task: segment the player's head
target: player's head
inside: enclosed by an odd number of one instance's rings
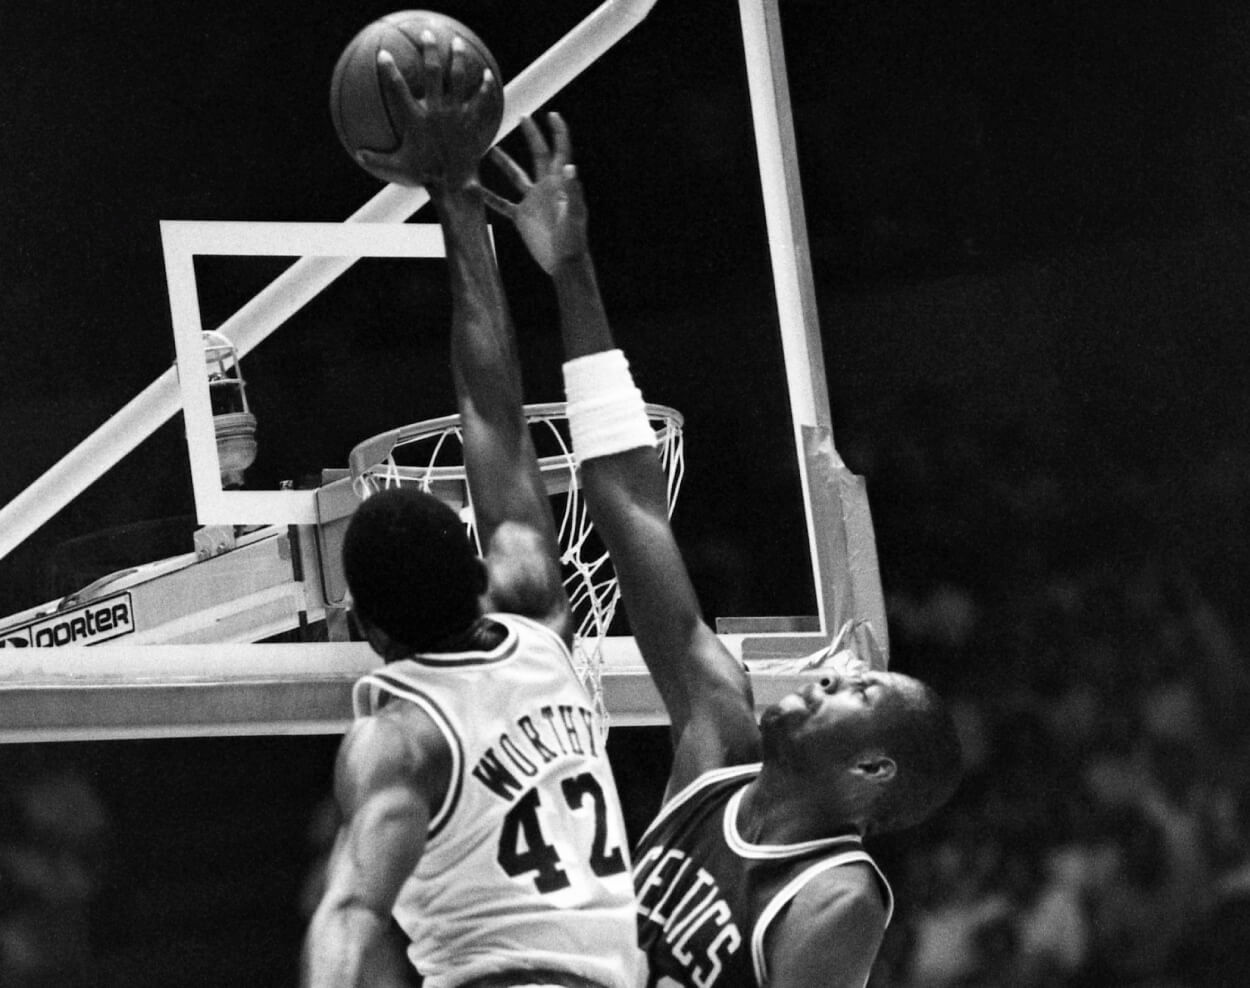
[[[486,571],[455,511],[431,495],[409,488],[391,488],[368,497],[352,516],[343,542],[342,557],[354,613],[374,648],[388,660],[406,652],[426,650],[440,640],[469,628],[480,615],[480,596],[486,588]],[[376,637],[379,630],[389,641]]]
[[[956,789],[962,770],[961,748],[951,715],[936,692],[916,679],[896,673],[870,671],[861,666],[832,671],[828,676],[786,697],[763,713],[761,727],[765,761],[799,777],[816,793],[863,822],[866,831],[879,833],[897,830],[919,823],[946,802]]]

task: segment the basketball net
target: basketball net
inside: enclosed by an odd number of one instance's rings
[[[603,693],[603,639],[607,637],[620,597],[619,585],[606,549],[594,530],[580,487],[580,475],[571,449],[565,403],[525,405],[525,413],[557,525],[563,581],[575,622],[573,657],[576,670],[591,695],[606,735],[610,719]],[[460,415],[452,415],[407,426],[366,440],[353,450],[350,459],[353,488],[361,500],[386,488],[410,485],[441,498],[459,508],[461,518],[478,551],[482,551],[464,465]],[[649,404],[645,408],[657,438],[657,450],[667,483],[667,508],[671,518],[684,472],[683,417],[671,407]]]

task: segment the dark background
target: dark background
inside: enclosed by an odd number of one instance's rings
[[[1084,481],[1085,495],[1100,498],[1128,472],[1148,483],[1191,483],[1246,449],[1241,320],[1247,302],[1242,273],[1246,177],[1246,24],[1235,4],[876,4],[797,2],[784,3],[789,70],[838,443],[854,469],[867,473],[906,413],[931,427],[970,421],[998,425],[1008,448]],[[386,5],[299,5],[269,1],[219,10],[177,3],[46,4],[4,11],[3,265],[5,382],[0,411],[9,449],[0,494],[6,503],[171,364],[173,354],[157,223],[160,219],[341,220],[379,188],[338,147],[326,110],[329,69],[346,39]],[[782,539],[751,539],[774,502],[790,502],[793,472],[735,5],[661,0],[647,20],[553,103],[570,119],[587,184],[605,292],[650,399],[674,404],[692,419],[690,490],[681,522],[692,542],[730,532],[749,541],[748,612],[802,611],[804,589],[768,551],[803,552],[797,526],[781,518]],[[309,481],[368,434],[451,409],[440,327],[446,301],[438,270],[364,261],[244,362],[261,428],[252,486]],[[177,418],[6,560],[0,590],[5,613],[47,599],[35,573],[53,545],[103,527],[192,512]],[[506,75],[517,72],[595,6],[565,2],[540,15],[487,0],[445,6],[488,36]],[[531,399],[559,396],[548,288],[504,233],[500,250],[522,336]],[[205,260],[200,265],[206,326],[224,319],[273,278],[284,262]],[[1235,586],[1243,574],[1212,527],[1164,487],[1150,510],[1168,513],[1172,546]]]
[[[837,445],[851,468],[868,477],[898,668],[928,677],[953,696],[1002,695],[1031,675],[1049,696],[1064,682],[1116,680],[1034,629],[1067,593],[1126,586],[1148,574],[1156,612],[1181,592],[1226,632],[1225,669],[1243,670],[1248,470],[1245,326],[1250,318],[1250,14],[1232,2],[782,2],[787,57]],[[0,12],[0,327],[4,458],[0,503],[7,503],[173,361],[158,225],[159,219],[342,220],[379,188],[339,148],[327,112],[328,73],[344,43],[389,4],[114,2],[7,4]],[[709,617],[812,612],[736,9],[724,0],[659,0],[648,19],[553,102],[570,122],[591,206],[592,234],[609,307],[648,399],[675,405],[688,417],[687,478],[675,521]],[[289,983],[300,926],[297,891],[316,853],[307,829],[326,786],[335,738],[67,745],[9,749],[10,779],[78,778],[98,801],[103,880],[85,936],[104,984]],[[439,265],[362,262],[244,361],[262,449],[249,484],[309,483],[369,434],[452,409],[442,332],[447,304]],[[0,615],[53,599],[97,568],[187,551],[194,519],[180,420],[173,420],[0,564]],[[469,0],[438,6],[476,29],[511,78],[595,6]],[[521,338],[529,399],[559,398],[559,362],[547,285],[504,230],[498,247]],[[281,263],[212,260],[199,264],[207,326],[230,315],[281,269]],[[619,769],[651,771],[664,746],[653,731],[616,732]],[[1152,636],[1128,618],[1099,628],[1132,664]],[[1236,710],[1215,711],[1224,744],[1239,737]],[[121,526],[106,550],[75,540]],[[1212,693],[1229,681],[1199,672]]]

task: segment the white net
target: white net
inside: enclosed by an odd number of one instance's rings
[[[607,552],[595,532],[580,489],[580,479],[571,448],[564,403],[526,405],[525,411],[556,520],[565,587],[575,620],[574,659],[607,729],[608,713],[603,695],[603,639],[608,635],[620,597],[619,586]],[[453,415],[401,428],[363,442],[352,451],[350,463],[354,489],[361,498],[392,486],[413,485],[456,506],[470,534],[481,551],[464,467],[460,416]],[[671,517],[684,473],[683,417],[676,410],[651,403],[645,407],[657,437],[657,452],[667,480],[667,504]]]

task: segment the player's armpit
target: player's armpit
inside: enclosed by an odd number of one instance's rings
[[[764,942],[770,988],[864,988],[883,939],[887,914],[876,876],[868,865],[854,863],[831,868],[813,878],[775,920]]]
[[[571,640],[572,621],[568,598],[563,586],[561,571],[545,534],[524,524],[507,522],[497,528],[486,547],[485,558],[488,573],[487,610],[519,614],[534,619],[550,627],[567,642]]]
[[[698,690],[690,692],[684,718],[672,717],[674,755],[666,799],[709,770],[760,761],[760,734],[754,710],[753,690],[747,671],[705,623],[697,634],[687,659],[702,669]],[[701,656],[702,651],[716,654]]]

